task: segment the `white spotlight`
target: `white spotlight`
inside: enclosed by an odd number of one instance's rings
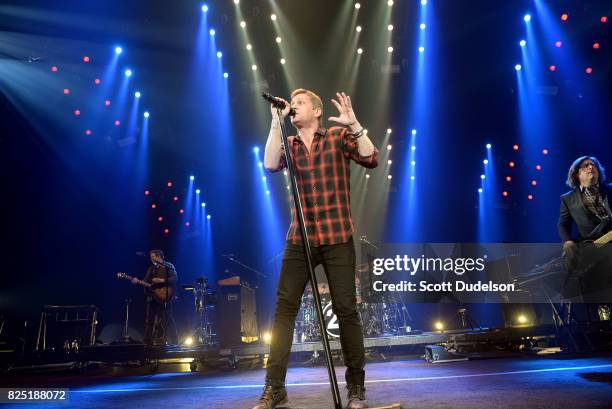
[[[126,69],[124,72],[125,76],[127,77],[131,77],[133,73],[131,69]]]
[[[284,65],[286,63],[286,59],[285,58],[281,58],[280,63]]]
[[[223,76],[224,78],[228,78],[229,76],[230,75],[226,72],[224,72]]]
[[[272,21],[276,21],[277,19],[277,18],[276,14],[271,14],[270,18],[271,18]]]
[[[257,65],[253,64],[251,68],[254,72],[255,71],[257,70]]]
[[[389,128],[386,130],[387,134],[391,134],[392,133],[392,129],[390,128]]]
[[[419,27],[420,27],[420,30],[424,30],[426,29],[426,25],[425,23],[421,23]]]
[[[516,64],[514,68],[515,68],[516,71],[519,71],[523,68],[522,67],[520,64]]]
[[[216,53],[217,58],[221,58],[223,54],[221,53],[223,52],[219,51]]]
[[[360,3],[355,3],[354,7],[356,8],[354,9],[360,9],[361,6]]]
[[[525,47],[526,43],[526,42],[525,40],[521,40],[519,43],[519,44],[521,47]]]
[[[393,51],[393,47],[391,46],[389,46],[387,50],[389,52],[387,53],[392,53]]]
[[[241,21],[240,24],[241,28],[245,28],[246,27],[246,23],[245,21]]]
[[[526,22],[530,22],[531,20],[531,16],[530,14],[526,14],[524,17],[524,21]]]
[[[216,32],[215,29],[210,29],[209,31],[209,35],[211,36],[215,36]]]
[[[356,29],[357,32],[361,32],[362,31],[362,27],[361,26],[357,26]]]
[[[390,24],[391,25],[388,25],[387,29],[389,30],[387,31],[392,31],[394,27],[392,27],[394,26]]]
[[[250,43],[246,45],[246,49],[250,51],[251,49],[252,51],[252,46]]]
[[[202,12],[208,12],[209,8],[208,9],[208,5],[204,4],[201,8]]]
[[[143,115],[145,119],[146,118],[149,118],[150,115],[148,111],[145,111]]]
[[[387,4],[389,7],[393,6],[394,3],[393,0],[388,0]]]
[[[281,37],[279,36],[277,36],[275,40],[276,42],[276,43],[280,44],[282,41]]]
[[[418,49],[419,53],[423,53],[425,49],[423,46],[420,46]]]
[[[357,51],[357,53],[361,55],[363,53],[363,49],[362,48],[358,48]]]
[[[115,49],[115,53],[118,55],[122,53],[123,51],[121,47],[117,46]]]
[[[134,95],[136,98],[140,98],[141,97],[141,93],[138,91],[137,90],[134,94]]]

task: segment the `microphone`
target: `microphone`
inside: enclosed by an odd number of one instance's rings
[[[262,97],[267,101],[271,103],[274,107],[279,108],[282,110],[286,107],[286,103],[282,100],[269,94],[264,92],[263,94],[262,92]],[[296,113],[295,109],[291,108],[290,107],[289,115],[295,117]]]

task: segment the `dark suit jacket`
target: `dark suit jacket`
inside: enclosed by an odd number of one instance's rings
[[[587,210],[582,201],[580,189],[577,188],[561,196],[560,212],[558,224],[558,231],[562,241],[575,240],[576,238],[572,236],[572,224],[574,223],[578,229],[579,235],[578,239],[588,236],[592,231],[600,222],[598,218]],[[610,212],[609,198],[612,193],[612,185],[602,184],[600,189],[606,209]]]

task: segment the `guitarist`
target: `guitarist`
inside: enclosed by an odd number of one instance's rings
[[[577,242],[596,239],[608,232],[610,228],[608,224],[612,218],[612,214],[609,201],[612,194],[612,185],[606,184],[605,169],[595,157],[589,156],[583,156],[576,159],[569,168],[566,184],[574,190],[561,196],[560,211],[558,223],[558,231],[563,243],[563,249],[571,264],[576,264],[578,253],[578,247]],[[573,225],[577,228],[578,236],[571,235]],[[592,237],[595,230],[598,237]]]
[[[175,329],[170,300],[165,303],[161,303],[153,299],[149,289],[144,289],[147,296],[144,343],[148,345],[161,345],[166,344],[168,320],[171,320]],[[170,289],[176,286],[177,278],[177,273],[174,266],[171,263],[164,260],[164,254],[162,250],[154,249],[149,251],[150,260],[152,264],[148,269],[143,281],[153,284],[151,289],[163,288]],[[133,278],[132,283],[137,284],[139,279]]]

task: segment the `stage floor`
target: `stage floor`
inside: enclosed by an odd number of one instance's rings
[[[566,356],[526,357],[478,360],[433,364],[429,364],[421,360],[409,360],[369,363],[367,367],[367,396],[371,406],[400,402],[403,408],[470,408],[547,408],[612,408],[612,354],[601,354],[596,356]],[[68,408],[108,409],[141,408],[146,409],[163,408],[182,409],[205,408],[231,409],[250,408],[256,401],[261,391],[264,369],[243,370],[239,369],[196,373],[182,372],[164,373],[142,376],[113,376],[87,373],[81,376],[62,377],[34,376],[24,380],[13,379],[14,386],[44,387],[55,386],[70,387],[70,401],[68,405],[26,404],[7,405],[16,408]],[[332,408],[325,367],[293,367],[288,371],[287,382],[290,402],[285,408],[322,409]],[[338,379],[343,380],[344,367],[337,367]],[[340,386],[345,405],[346,388],[343,382]],[[1,383],[6,386],[6,377]]]

